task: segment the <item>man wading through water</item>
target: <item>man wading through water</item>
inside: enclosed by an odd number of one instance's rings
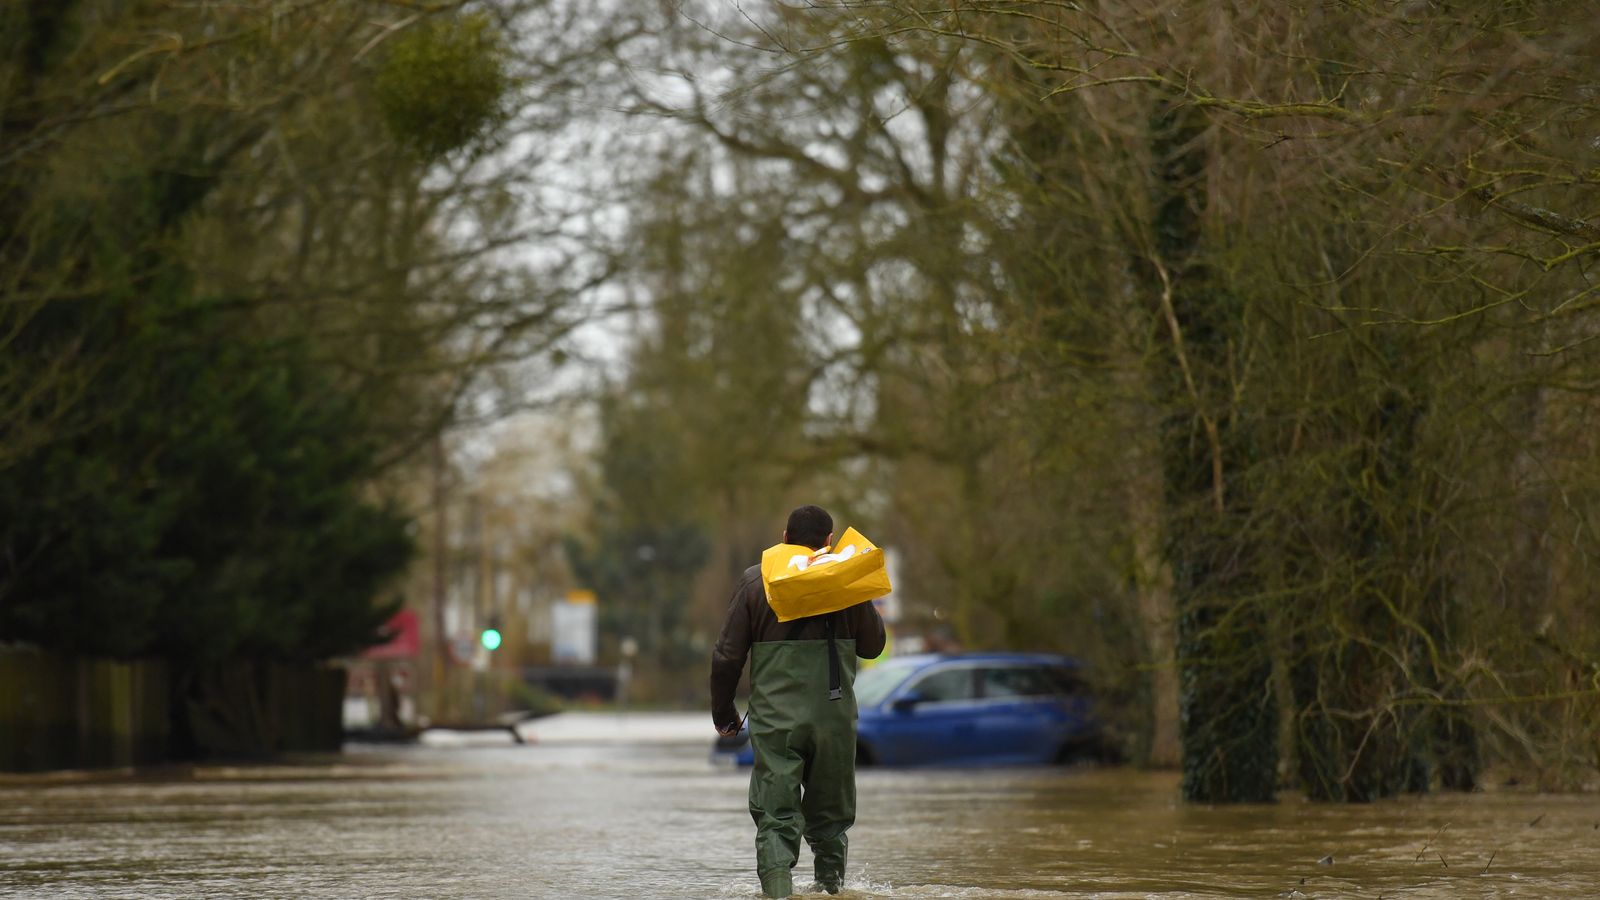
[[[747,569],[735,591],[714,653],[710,681],[713,719],[719,734],[737,734],[741,723],[733,697],[748,654],[752,659],[749,725],[754,754],[748,805],[756,826],[757,870],[765,895],[776,898],[789,897],[802,834],[813,851],[817,885],[832,895],[843,887],[847,855],[847,832],[855,818],[856,701],[853,691],[856,658],[875,659],[885,646],[885,626],[870,600],[837,612],[780,623],[767,602],[759,565]],[[817,506],[801,506],[790,514],[782,542],[819,550],[832,544],[831,515]]]

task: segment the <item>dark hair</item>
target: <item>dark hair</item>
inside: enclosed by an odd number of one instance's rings
[[[833,530],[833,521],[829,513],[816,505],[805,505],[795,509],[789,514],[786,529],[788,543],[819,549],[825,546]]]

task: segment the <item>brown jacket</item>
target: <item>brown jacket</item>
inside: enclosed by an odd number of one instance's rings
[[[713,721],[720,731],[740,722],[734,695],[752,645],[759,642],[788,640],[797,621],[802,623],[793,640],[824,640],[823,616],[780,623],[768,603],[758,565],[747,570],[734,590],[724,624],[713,654],[710,682]],[[864,602],[834,614],[835,638],[855,640],[855,654],[862,659],[874,659],[882,653],[886,639],[884,624],[873,603]]]

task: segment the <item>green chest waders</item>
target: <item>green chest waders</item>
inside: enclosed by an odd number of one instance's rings
[[[842,887],[847,857],[846,832],[855,819],[855,747],[857,709],[852,686],[855,673],[854,640],[834,640],[832,618],[824,620],[827,637],[823,640],[790,640],[755,643],[752,649],[752,690],[748,719],[755,760],[749,791],[749,808],[756,825],[757,871],[768,897],[786,897],[793,891],[791,870],[798,857],[800,837],[804,836],[815,857],[815,875],[820,886],[831,893]]]

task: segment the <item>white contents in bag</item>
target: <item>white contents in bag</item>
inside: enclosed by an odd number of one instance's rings
[[[798,554],[791,557],[786,568],[798,569],[803,572],[811,566],[845,561],[854,557],[858,551],[854,544],[842,546],[837,552],[819,553],[807,556]],[[870,547],[860,552],[871,553]]]

